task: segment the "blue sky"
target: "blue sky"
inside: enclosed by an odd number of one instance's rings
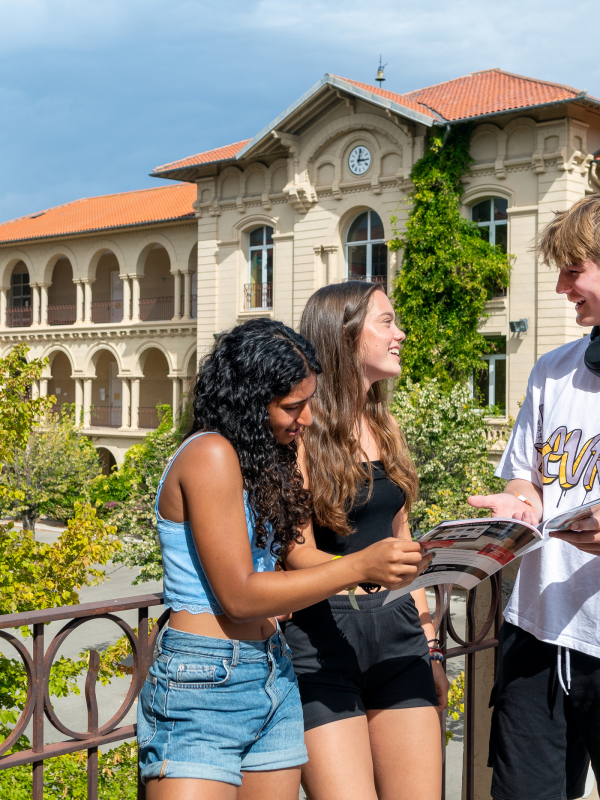
[[[568,84],[600,97],[600,64],[595,51],[596,4],[579,0],[514,0],[485,4],[481,0],[417,3],[412,0],[352,0],[320,2],[313,0],[225,0],[209,3],[202,0],[0,0],[0,222],[79,198],[158,185],[147,173],[160,164],[254,135],[327,72],[373,83],[380,52],[387,63],[385,89],[403,92],[490,67]]]

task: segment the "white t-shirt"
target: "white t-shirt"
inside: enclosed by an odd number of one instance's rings
[[[541,357],[531,372],[526,398],[496,472],[503,479],[526,479],[543,489],[544,519],[600,497],[600,378],[590,373],[584,365],[584,352],[591,338],[587,337],[565,345]],[[505,611],[505,620],[529,632],[542,641],[564,646],[600,658],[600,557],[589,555],[560,540],[550,539],[544,546],[524,556],[510,601]]]

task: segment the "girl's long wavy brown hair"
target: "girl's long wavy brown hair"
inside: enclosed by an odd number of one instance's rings
[[[313,425],[303,432],[307,468],[314,508],[314,515],[318,523],[343,536],[352,533],[346,514],[354,502],[360,485],[369,482],[369,498],[372,490],[372,467],[360,445],[360,432],[364,424],[368,426],[378,445],[381,460],[388,478],[402,488],[406,496],[405,510],[408,515],[418,487],[416,470],[410,458],[405,440],[386,405],[384,381],[374,383],[369,390],[365,391],[362,366],[360,339],[371,299],[375,291],[383,291],[380,285],[357,281],[350,281],[320,288],[308,301],[301,319],[300,332],[315,348],[322,370],[312,402]]]

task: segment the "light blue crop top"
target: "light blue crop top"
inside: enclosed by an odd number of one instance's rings
[[[189,521],[178,523],[162,518],[158,508],[161,489],[169,470],[182,449],[194,439],[210,432],[201,432],[187,439],[172,457],[162,476],[158,487],[155,505],[155,512],[163,562],[164,603],[166,607],[175,611],[186,610],[193,614],[208,612],[218,616],[224,613],[212,590],[205,574],[195,546]],[[256,572],[274,571],[276,559],[271,552],[272,533],[264,549],[257,546],[255,541],[253,517],[244,491],[244,502],[253,563]]]

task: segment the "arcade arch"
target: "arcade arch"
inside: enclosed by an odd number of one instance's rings
[[[64,352],[58,351],[51,355],[50,360],[50,368],[51,376],[48,382],[48,387],[47,391],[49,395],[54,395],[56,400],[53,410],[58,413],[62,411],[65,404],[75,404],[76,400],[76,383],[72,376],[72,366],[70,360]]]
[[[112,470],[117,464],[117,460],[111,450],[106,447],[100,446],[96,448],[100,462],[103,475],[108,476],[110,475]]]
[[[106,250],[100,256],[97,262],[91,296],[91,321],[95,323],[117,323],[123,321],[123,284],[121,280],[119,262],[115,254],[111,250]],[[90,318],[89,311],[86,307],[86,321]]]
[[[140,284],[139,318],[143,321],[168,320],[172,319],[174,315],[175,285],[175,280],[171,270],[171,261],[168,251],[162,244],[155,243],[147,246],[140,256],[140,265],[143,269],[144,277]]]
[[[140,383],[139,396],[139,414],[138,418],[139,428],[157,428],[159,421],[156,405],[173,405],[173,393],[172,382],[169,376],[169,364],[163,352],[157,348],[149,348],[142,355],[140,362],[142,369],[143,377]]]
[[[48,325],[67,325],[74,324],[77,318],[77,297],[76,286],[73,280],[73,269],[71,261],[65,256],[59,256],[52,269],[51,280],[48,290],[48,302],[46,315],[42,302],[42,325],[46,324],[46,316]]]
[[[92,364],[95,368],[95,375],[85,379],[83,419],[84,428],[120,428],[122,421],[123,391],[122,382],[119,376],[119,364],[113,351],[102,348],[95,352],[92,358]]]

